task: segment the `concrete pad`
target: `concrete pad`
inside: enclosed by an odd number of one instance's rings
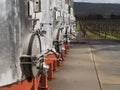
[[[91,57],[91,55],[90,50],[88,45],[78,45],[76,46],[70,50],[66,58],[66,61],[64,62],[64,66],[60,68],[59,67],[60,71],[59,72],[55,72],[55,74],[56,80],[50,81],[49,80],[49,85],[52,90],[100,90],[100,89],[97,77],[94,66],[93,61]]]
[[[120,45],[113,45],[107,44],[109,45],[93,45],[94,49],[93,52],[94,50],[94,55],[97,68],[98,73],[102,88],[102,90],[120,90]]]

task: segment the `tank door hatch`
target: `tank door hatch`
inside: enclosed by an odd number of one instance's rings
[[[34,0],[34,12],[36,13],[41,12],[41,0]]]

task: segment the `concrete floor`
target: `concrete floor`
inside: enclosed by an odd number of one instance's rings
[[[63,67],[59,68],[60,71],[59,72],[55,72],[54,74],[57,80],[49,81],[49,85],[52,90],[120,90],[120,42],[118,42],[103,40],[89,40],[88,39],[87,44],[77,44],[71,49],[66,57],[66,61],[62,64],[64,64]],[[91,49],[90,47],[91,45]],[[92,50],[92,54],[91,52]]]
[[[66,58],[66,61],[62,64],[64,64],[64,66],[60,68],[59,67],[60,71],[55,73],[56,80],[51,81],[50,80],[49,85],[52,89],[53,90],[100,90],[100,89],[97,77],[94,66],[90,51],[90,49],[88,45],[75,45],[75,47],[70,50],[69,53]]]
[[[92,45],[93,49],[94,58],[96,63],[98,73],[100,82],[101,84],[102,90],[120,90],[120,42],[108,41],[104,41],[99,43],[103,43],[105,44],[100,44]]]

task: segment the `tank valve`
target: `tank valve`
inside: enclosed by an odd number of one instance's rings
[[[66,51],[65,50],[64,46],[63,48],[62,46],[62,52]]]
[[[44,61],[43,64],[43,72],[46,73],[49,69],[49,65],[47,65]]]
[[[62,58],[58,58],[58,61],[62,62],[64,60]]]

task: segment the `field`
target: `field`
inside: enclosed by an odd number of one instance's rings
[[[102,20],[81,20],[79,21],[79,25],[76,26],[80,26],[79,27],[82,32],[87,32],[90,31],[88,32],[93,33],[97,35],[101,38],[105,39],[120,40],[120,20],[113,20],[106,19]]]

